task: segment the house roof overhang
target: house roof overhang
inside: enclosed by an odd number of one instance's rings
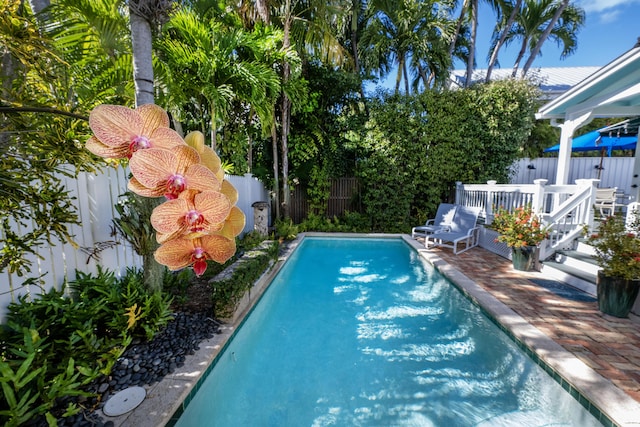
[[[536,119],[567,119],[580,116],[589,113],[591,117],[621,117],[638,115],[640,110],[640,42],[631,49],[577,84],[560,96],[542,106],[536,115]]]

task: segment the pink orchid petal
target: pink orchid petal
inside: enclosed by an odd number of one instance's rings
[[[85,146],[87,150],[96,155],[103,158],[109,158],[114,159],[127,158],[129,151],[127,146],[118,146],[112,147],[105,145],[98,140],[95,136],[91,136],[86,142]]]
[[[176,171],[178,164],[178,157],[171,151],[160,149],[152,148],[136,152],[130,160],[129,165],[131,171],[134,177],[144,186],[148,188],[155,189],[161,187],[165,187],[167,179]]]
[[[190,209],[186,201],[182,199],[175,199],[173,200],[169,200],[156,207],[151,214],[151,224],[157,232],[164,234],[171,234],[184,228],[184,222],[183,220],[185,213]]]
[[[143,121],[142,134],[149,134],[153,130],[160,127],[169,128],[170,124],[169,116],[164,109],[154,104],[145,104],[136,108],[136,112],[140,115]]]
[[[155,251],[154,256],[157,262],[166,266],[171,270],[177,270],[189,266],[192,262],[192,254],[194,250],[194,246],[192,240],[182,239],[173,239],[164,243]]]
[[[140,135],[143,128],[143,118],[135,111],[126,107],[114,105],[99,105],[92,110],[89,117],[89,124],[96,137],[106,146],[115,147],[124,146],[128,147],[133,139],[138,135]]]

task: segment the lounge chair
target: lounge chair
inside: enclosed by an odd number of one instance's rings
[[[450,225],[453,219],[456,209],[456,205],[447,203],[441,203],[438,208],[435,217],[426,221],[425,225],[413,227],[411,235],[413,239],[419,236],[426,236],[427,234],[431,234],[444,228]]]
[[[617,191],[617,187],[612,188],[600,188],[596,189],[596,197],[594,207],[599,209],[600,213],[602,217],[614,215],[616,205]]]
[[[477,219],[481,208],[461,206],[457,206],[453,219],[450,225],[425,237],[425,247],[430,248],[443,246],[452,248],[456,255],[474,247],[478,245],[479,241],[479,227],[477,227]],[[464,249],[458,249],[459,243],[464,243]]]

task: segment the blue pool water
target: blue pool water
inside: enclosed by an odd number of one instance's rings
[[[400,239],[346,239],[306,238],[283,267],[259,303],[239,330],[177,422],[180,427],[211,426],[221,427],[256,426],[290,427],[317,426],[568,426],[585,427],[602,425],[524,353],[472,303]]]

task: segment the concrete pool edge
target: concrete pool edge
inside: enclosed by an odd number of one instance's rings
[[[640,427],[640,420],[636,414],[640,414],[640,404],[634,400],[607,379],[603,377],[559,344],[529,323],[514,311],[461,272],[441,258],[407,235],[403,235],[403,239],[419,253],[425,260],[431,264],[486,312],[503,328],[553,371],[546,370],[553,377],[559,376],[561,385],[569,392],[568,387],[573,388],[599,411],[619,427]]]
[[[640,413],[640,404],[632,399],[608,380],[601,376],[557,343],[547,336],[458,270],[406,234],[352,233],[309,233],[300,233],[297,238],[288,244],[285,253],[280,257],[271,270],[265,272],[252,288],[255,292],[248,305],[233,324],[223,326],[220,334],[202,342],[196,354],[187,358],[184,366],[154,385],[146,388],[148,397],[134,410],[119,417],[108,417],[101,414],[105,420],[114,422],[114,426],[126,426],[153,427],[175,424],[175,418],[182,412],[181,408],[188,403],[212,367],[215,360],[227,344],[290,255],[305,237],[380,238],[401,239],[457,286],[493,318],[510,334],[526,346],[538,357],[616,424],[622,427],[640,427],[640,420],[631,420],[632,413]]]

